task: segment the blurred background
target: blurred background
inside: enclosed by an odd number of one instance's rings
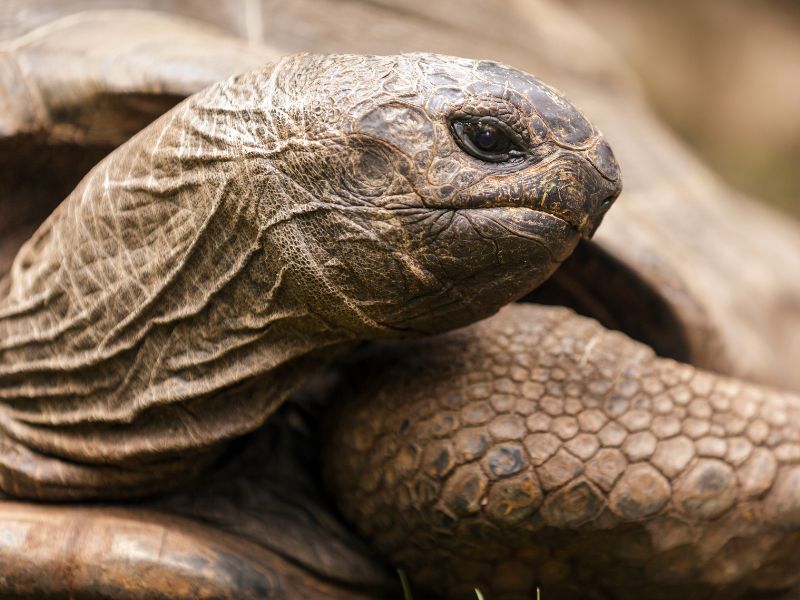
[[[800,2],[795,0],[589,0],[561,0],[578,12],[617,49],[637,72],[653,107],[675,132],[695,149],[715,171],[740,190],[800,217]]]

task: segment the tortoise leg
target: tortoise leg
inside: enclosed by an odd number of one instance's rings
[[[490,598],[531,599],[538,584],[547,598],[671,599],[797,598],[800,584],[800,398],[657,357],[651,349],[564,308],[512,305],[491,319],[438,338],[389,347],[354,371],[355,396],[345,403],[339,393],[336,418],[328,444],[326,473],[342,510],[374,546],[405,569],[414,582],[454,598],[466,597],[477,586]]]

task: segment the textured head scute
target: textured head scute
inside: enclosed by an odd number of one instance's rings
[[[562,95],[553,88],[534,78],[516,69],[490,61],[481,61],[476,67],[476,71],[482,74],[490,81],[501,83],[523,95],[546,124],[554,140],[561,145],[572,148],[586,148],[592,144],[597,134],[590,122]]]
[[[317,275],[304,274],[308,285],[320,289],[332,285],[360,310],[361,327],[370,320],[396,329],[429,330],[456,326],[488,314],[537,283],[573,250],[578,230],[589,231],[599,222],[598,198],[615,186],[604,183],[600,167],[611,173],[614,166],[596,151],[597,166],[583,155],[602,138],[569,102],[531,76],[496,63],[429,54],[408,54],[395,56],[301,55],[280,60],[271,76],[264,120],[278,131],[278,147],[269,158],[283,199],[268,210],[286,213],[285,204],[324,209],[313,218],[286,222],[304,242],[302,247],[316,257]],[[516,133],[526,153],[523,160],[506,163],[486,162],[464,152],[454,136],[453,121],[485,117],[500,120]],[[410,323],[408,305],[422,298],[430,305],[428,312],[415,309]],[[508,291],[492,300],[483,295],[497,284]],[[454,314],[442,319],[438,306],[447,306]],[[529,208],[546,214],[532,218]]]

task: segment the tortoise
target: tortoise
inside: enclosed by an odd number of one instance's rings
[[[747,593],[748,589],[789,590],[796,584],[791,566],[797,510],[794,398],[654,357],[652,350],[563,309],[517,305],[474,327],[419,343],[364,348],[337,377],[345,383],[316,382],[317,392],[291,402],[259,432],[227,448],[175,461],[165,446],[183,443],[178,436],[139,436],[140,441],[160,439],[152,462],[138,470],[86,467],[87,453],[100,452],[104,466],[120,460],[114,453],[129,447],[120,428],[87,446],[54,441],[58,430],[17,442],[21,429],[5,441],[3,488],[8,492],[52,498],[148,494],[201,472],[199,484],[131,504],[73,506],[9,502],[2,506],[7,593],[135,597],[386,597],[392,594],[391,575],[332,513],[314,475],[319,467],[340,497],[340,508],[382,552],[431,592],[458,598],[477,584],[493,597],[528,597],[537,581],[554,597],[628,597]],[[567,304],[647,342],[661,354],[738,375],[736,357],[756,351],[750,347],[725,359],[732,340],[744,340],[753,324],[744,319],[727,333],[715,329],[709,307],[681,277],[691,271],[668,254],[647,255],[649,240],[630,231],[654,217],[631,212],[618,228],[624,241],[599,240],[602,246],[584,243],[535,299]],[[36,173],[19,144],[61,152],[68,168],[48,182],[50,193],[149,118],[190,91],[157,76],[133,95],[116,81],[94,81],[73,105],[59,105],[64,89],[36,81],[42,104],[18,101],[18,109],[43,108],[48,121],[28,120],[23,135],[11,128],[4,158]],[[215,41],[211,33],[151,14],[127,14],[115,63],[125,65],[124,31],[167,35],[176,55],[196,45],[214,60],[197,62],[216,80],[228,69],[245,70],[272,52]],[[87,31],[112,29],[120,14],[94,13],[74,17],[17,43],[11,66],[58,59],[47,44],[79,43]],[[446,314],[423,329],[445,329],[483,316],[532,285],[539,274],[507,278],[488,297],[490,304],[472,314]],[[756,234],[775,222],[743,204],[753,256],[793,247],[791,237],[765,241]],[[334,418],[325,417],[325,464],[317,466],[315,416],[308,411],[330,396],[336,398]],[[150,142],[179,107],[102,164],[122,164],[134,149],[153,154]],[[657,146],[660,169],[692,174],[693,164],[670,146]],[[299,84],[329,59],[307,56],[281,61]],[[791,375],[766,359],[749,364],[752,378],[789,384]],[[616,196],[613,162],[601,162],[602,151],[589,158],[610,176],[594,194],[594,203]],[[461,150],[474,152],[469,119],[441,132]],[[34,220],[54,197],[10,207],[23,213],[8,228],[20,232],[23,219]],[[473,63],[419,55],[394,61],[433,62],[446,70]],[[48,187],[15,171],[11,181],[26,192]],[[214,435],[227,436],[221,425],[238,418],[239,402],[214,422]],[[480,63],[523,86],[532,80],[492,63]],[[31,442],[51,458],[65,449],[79,453],[66,463],[29,452]],[[132,185],[169,197],[147,173]],[[679,206],[654,212],[659,220],[681,218],[679,199],[667,194]],[[73,429],[81,442],[103,427],[94,422]],[[329,165],[316,154],[299,172],[312,173]],[[594,385],[590,394],[577,392],[571,372]],[[308,123],[326,123],[331,107],[321,106]],[[34,70],[5,70],[27,85]],[[307,379],[313,364],[279,379]],[[712,206],[702,208],[712,217],[736,219]],[[370,169],[371,158],[357,167],[376,177],[386,168]],[[223,95],[248,77],[213,88]],[[23,251],[14,269],[35,269],[36,261],[26,264]],[[569,217],[590,234],[598,218],[585,222]],[[396,516],[386,519],[389,500],[396,500]],[[657,194],[646,194],[656,208],[665,203]],[[385,262],[369,273],[385,278]],[[5,395],[4,406],[25,409]],[[635,112],[643,131],[652,124]],[[369,254],[360,252],[357,264],[368,264]],[[36,61],[26,59],[33,39]],[[219,231],[208,243],[224,243]],[[193,326],[190,339],[204,338]],[[595,136],[592,148],[606,148]],[[4,281],[13,295],[13,277]],[[363,383],[363,373],[379,374]]]

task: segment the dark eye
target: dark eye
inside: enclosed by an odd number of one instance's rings
[[[493,162],[500,162],[520,157],[524,154],[512,138],[513,134],[507,126],[493,119],[486,118],[478,120],[451,120],[451,127],[455,138],[460,147],[466,152],[482,160]]]
[[[469,137],[478,148],[483,151],[491,151],[496,149],[500,146],[504,145],[503,142],[507,140],[502,132],[499,131],[495,126],[486,124],[479,124],[473,131],[468,130]]]

